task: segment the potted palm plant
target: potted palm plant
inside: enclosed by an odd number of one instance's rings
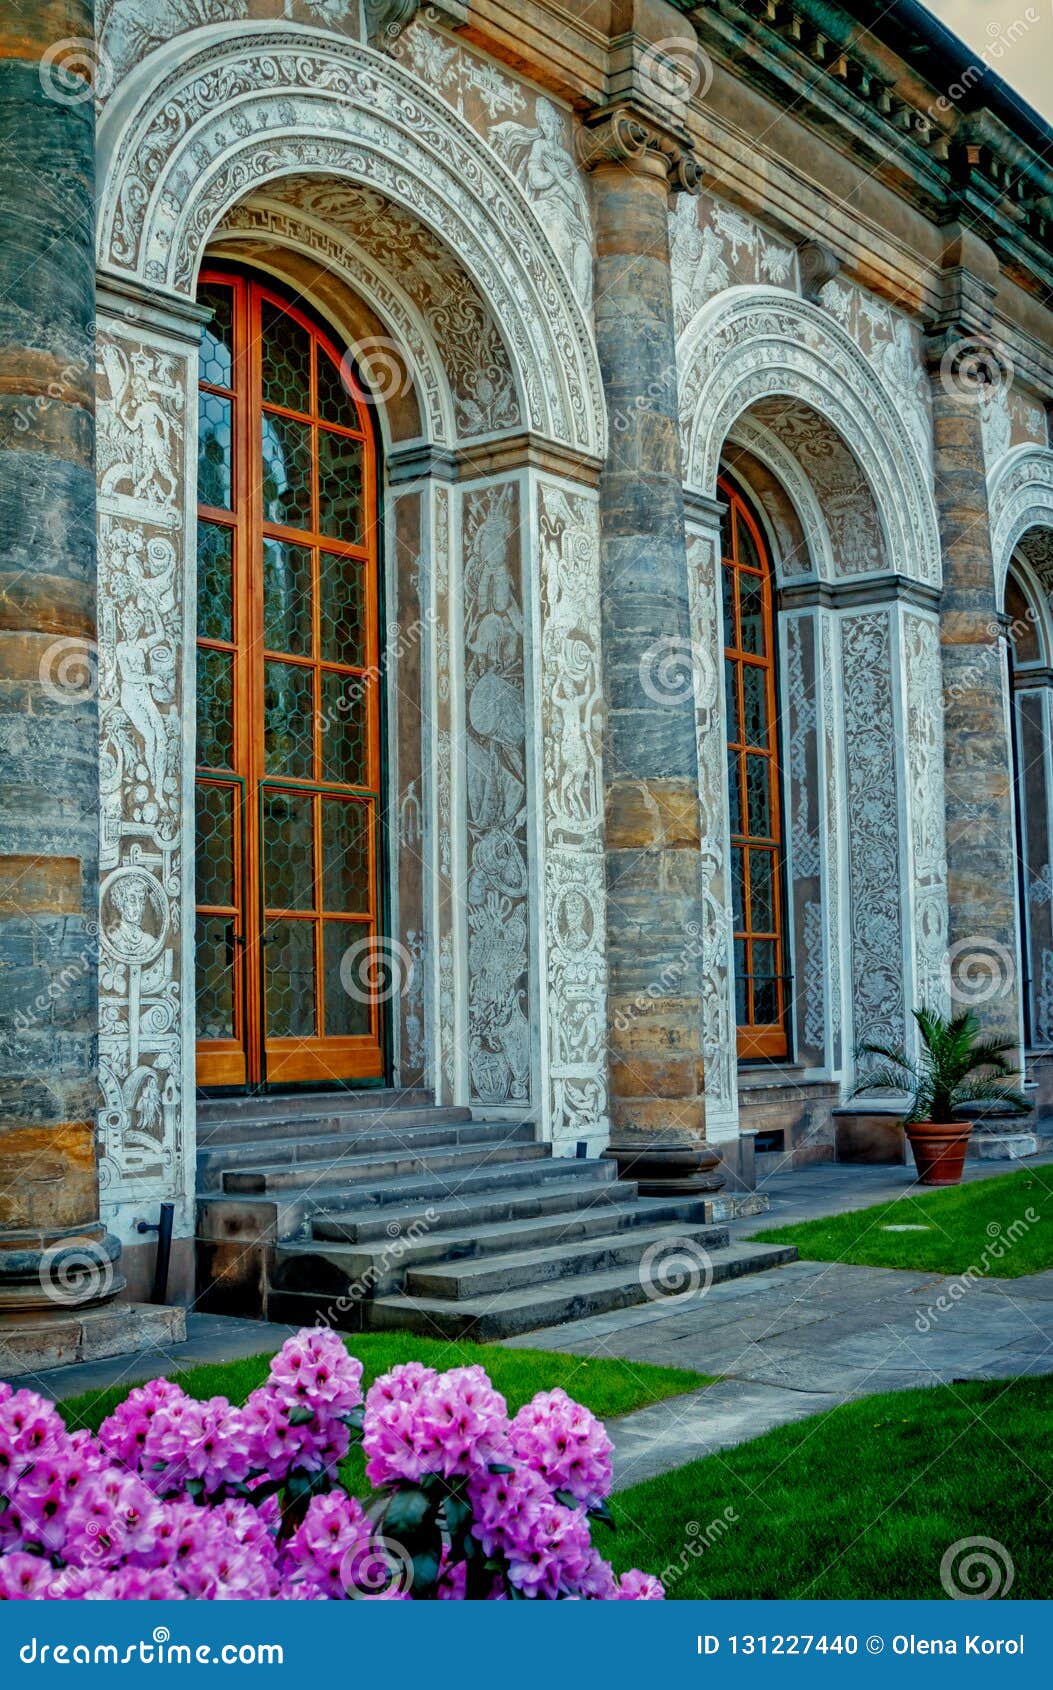
[[[996,1103],[1028,1111],[1028,1101],[1013,1083],[1019,1076],[1006,1058],[1015,1048],[1015,1040],[982,1035],[977,1018],[970,1010],[948,1018],[926,1008],[913,1011],[920,1034],[920,1048],[916,1059],[904,1049],[879,1043],[864,1043],[860,1052],[879,1061],[877,1066],[859,1079],[852,1095],[882,1089],[906,1094],[909,1102],[903,1118],[921,1185],[951,1185],[960,1182],[973,1121],[961,1118],[971,1105]]]

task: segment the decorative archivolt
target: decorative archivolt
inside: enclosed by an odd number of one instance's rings
[[[1006,575],[1012,555],[1031,529],[1053,530],[1053,450],[1035,445],[1022,445],[1011,450],[1000,461],[989,479],[988,496],[992,536],[992,547],[1000,604],[1004,592]]]
[[[191,55],[185,39],[155,53],[129,76],[100,119],[98,252],[101,269],[183,297],[192,295],[204,246],[237,201],[282,177],[310,174],[358,183],[407,209],[453,253],[499,322],[516,375],[521,409],[531,431],[599,459],[606,453],[606,419],[599,368],[591,331],[562,266],[523,195],[494,153],[456,113],[402,65],[354,41],[271,24],[261,29],[229,24],[201,34]]]
[[[862,570],[888,570],[938,586],[941,576],[939,537],[935,504],[926,471],[888,392],[860,349],[822,308],[771,287],[732,287],[706,303],[685,331],[678,346],[685,483],[703,494],[713,496],[724,442],[742,414],[757,406],[771,429],[774,403],[785,399],[798,438],[810,412],[820,433],[835,433],[845,460],[854,459],[859,471],[860,508],[875,509],[881,530],[872,548],[884,554]]]

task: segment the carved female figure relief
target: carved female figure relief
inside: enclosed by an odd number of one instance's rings
[[[588,200],[579,169],[566,141],[563,118],[554,104],[539,96],[535,109],[534,128],[510,121],[496,125],[490,134],[493,147],[509,164],[534,207],[572,281],[577,298],[587,309],[592,301],[592,255]]]

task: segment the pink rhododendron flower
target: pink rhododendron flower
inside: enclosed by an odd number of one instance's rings
[[[511,1425],[510,1443],[515,1456],[540,1472],[554,1490],[565,1490],[587,1506],[594,1506],[609,1495],[612,1481],[612,1444],[602,1424],[587,1408],[575,1402],[561,1389],[539,1393],[519,1411]]]

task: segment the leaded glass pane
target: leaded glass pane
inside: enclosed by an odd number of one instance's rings
[[[202,767],[220,769],[233,767],[233,716],[232,657],[229,653],[202,648],[197,653],[197,764]]]
[[[776,1023],[779,1019],[775,945],[772,940],[755,940],[752,945],[754,1022],[763,1025]]]
[[[733,835],[741,835],[743,828],[742,824],[743,818],[740,767],[740,758],[738,752],[728,752],[728,777],[730,830]]]
[[[223,510],[232,509],[232,435],[233,401],[201,390],[199,394],[198,423],[198,499],[201,504]]]
[[[313,828],[314,799],[307,794],[265,790],[263,796],[263,836],[264,896],[267,907],[274,909],[312,909],[315,904]]]
[[[360,545],[363,540],[363,504],[362,465],[363,447],[361,441],[320,429],[318,435],[319,530],[322,534],[346,543]]]
[[[768,748],[767,673],[765,669],[749,664],[741,664],[742,686],[743,731],[745,744]]]
[[[322,689],[322,780],[353,786],[368,786],[368,742],[367,733],[368,689],[361,679],[323,670],[321,679]]]
[[[771,836],[770,780],[770,765],[767,757],[747,756],[746,761],[747,803],[747,820],[746,831],[752,838],[766,838]]]
[[[371,1000],[384,982],[375,978],[376,948],[368,928],[359,923],[325,922],[323,926],[324,996],[324,1030],[327,1037],[369,1035],[371,1028]]]
[[[232,588],[232,529],[202,521],[197,526],[197,632],[199,638],[233,641]]]
[[[277,305],[263,299],[261,303],[261,338],[262,394],[264,402],[304,413],[310,412],[311,337],[305,329]]]
[[[230,787],[198,784],[196,791],[196,847],[195,852],[196,904],[220,907],[234,905],[234,791]]]
[[[305,656],[312,655],[313,552],[310,548],[271,538],[263,540],[264,611],[264,644],[267,649]]]
[[[322,856],[323,906],[328,912],[368,914],[370,909],[370,874],[369,845],[372,817],[371,807],[365,804],[325,798],[322,803]]]
[[[318,415],[325,421],[339,426],[357,430],[361,427],[357,406],[342,377],[342,366],[337,364],[320,345],[318,351],[317,388]]]
[[[763,586],[761,578],[741,573],[739,582],[740,630],[740,646],[743,651],[758,656],[766,656],[765,643]]]
[[[733,568],[724,565],[721,572],[722,578],[723,642],[731,648],[737,645],[735,594],[735,573]]]
[[[730,743],[741,743],[741,726],[739,708],[737,676],[738,665],[726,658],[725,663],[725,704],[727,720],[727,736]]]
[[[750,928],[755,933],[765,933],[774,931],[775,914],[773,869],[775,856],[769,851],[751,850],[750,855],[750,909],[751,913]]]
[[[269,660],[265,665],[264,686],[264,744],[265,766],[268,773],[310,779],[313,772],[313,689],[311,669]]]
[[[366,661],[366,621],[364,601],[365,564],[359,559],[322,553],[320,567],[321,656],[324,660],[363,668]]]
[[[742,1025],[748,1022],[748,947],[745,940],[735,939],[734,945],[736,1016],[738,1024]]]
[[[261,418],[263,493],[264,518],[267,522],[293,528],[310,529],[312,514],[311,489],[311,430],[308,424],[264,412]]]
[[[315,923],[308,920],[279,921],[269,923],[264,950],[267,1034],[274,1038],[308,1038],[314,1036],[316,1028],[316,984],[314,942]]]
[[[226,916],[198,916],[196,920],[195,953],[196,981],[196,1033],[200,1040],[228,1039],[235,1037],[235,973],[233,965],[234,954],[230,938],[231,920]]]
[[[760,571],[762,567],[760,558],[750,530],[745,522],[739,517],[736,522],[738,546],[738,559],[740,566]]]
[[[733,923],[734,930],[741,931],[745,926],[744,850],[740,847],[734,847],[732,851],[731,896]]]
[[[214,386],[231,388],[233,384],[233,329],[234,307],[232,289],[218,284],[205,284],[198,289],[198,303],[212,309],[213,317],[204,327],[199,352],[199,380]]]

